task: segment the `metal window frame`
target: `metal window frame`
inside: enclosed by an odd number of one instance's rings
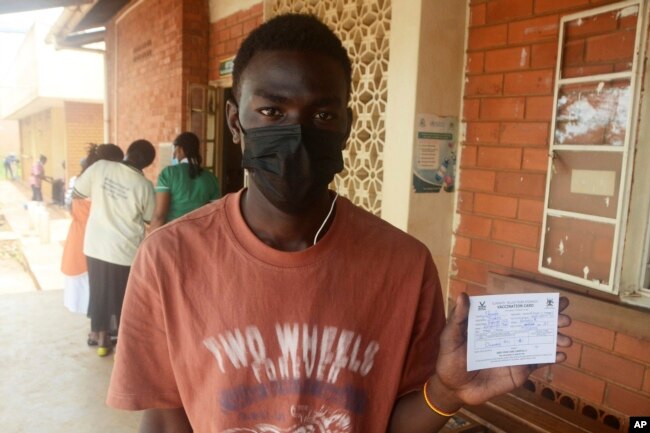
[[[543,218],[538,265],[538,271],[543,274],[591,288],[610,293],[618,293],[622,260],[623,244],[620,233],[625,233],[627,211],[629,207],[631,179],[628,175],[632,170],[633,158],[629,157],[632,139],[636,137],[636,121],[638,114],[638,103],[640,90],[638,85],[640,69],[639,65],[642,49],[645,45],[644,29],[646,25],[646,0],[628,0],[563,16],[560,20],[557,57],[554,86],[553,109],[549,142],[549,150]],[[628,116],[626,124],[626,133],[623,146],[601,145],[561,145],[555,143],[555,138],[558,94],[562,86],[572,84],[605,81],[612,81],[618,79],[630,79],[631,98],[628,102]],[[598,217],[591,215],[549,209],[550,188],[552,175],[553,155],[555,151],[568,151],[585,152],[589,151],[610,152],[622,152],[621,171],[616,219]],[[591,75],[582,77],[562,78],[562,58],[565,36],[565,26],[567,22],[627,8],[638,6],[638,14],[632,65],[630,71]],[[579,217],[578,219],[614,224],[614,234],[609,282],[606,284],[551,269],[544,266],[544,251],[548,216],[558,216]]]
[[[202,131],[198,134],[201,146],[201,151],[204,161],[204,168],[216,174],[214,163],[217,150],[216,136],[217,132],[216,115],[216,111],[211,113],[210,98],[213,98],[213,103],[216,108],[217,102],[217,88],[211,85],[207,85],[195,83],[187,83],[186,99],[187,103],[186,108],[187,113],[186,126],[186,131],[192,131],[192,113],[200,113],[203,119],[202,124]],[[192,104],[192,91],[195,89],[200,89],[202,93],[202,102],[201,107],[194,107]],[[208,137],[208,123],[213,121],[212,132],[212,137]],[[210,151],[211,146],[212,158],[208,158]]]
[[[646,294],[650,294],[650,284],[646,288],[645,282],[647,273],[650,273],[650,214],[648,217],[648,222],[645,228],[645,234],[644,239],[642,259],[640,264],[641,268],[641,272],[639,273],[638,286],[641,292]]]

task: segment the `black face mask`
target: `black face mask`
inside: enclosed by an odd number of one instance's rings
[[[294,213],[305,209],[318,197],[318,193],[324,189],[343,168],[342,148],[345,138],[345,133],[298,125],[281,125],[256,128],[244,131],[244,147],[242,166],[251,170],[253,180],[264,196],[279,209],[289,213]]]

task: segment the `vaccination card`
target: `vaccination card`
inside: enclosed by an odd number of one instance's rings
[[[557,327],[559,296],[558,292],[557,293],[509,294],[478,296],[470,296],[470,307],[468,323],[467,371],[506,366],[551,363],[555,363],[557,338]]]

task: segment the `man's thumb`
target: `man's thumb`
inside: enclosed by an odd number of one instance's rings
[[[458,326],[462,326],[466,321],[468,317],[469,307],[470,304],[468,295],[464,292],[461,292],[457,298],[455,306],[450,315],[449,319],[449,323]]]

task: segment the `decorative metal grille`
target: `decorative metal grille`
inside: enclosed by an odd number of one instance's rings
[[[352,84],[350,106],[354,114],[354,125],[344,154],[345,170],[334,181],[337,191],[365,209],[379,216],[381,209],[383,174],[383,150],[385,139],[385,113],[387,101],[387,77],[389,54],[389,40],[391,13],[391,0],[270,0],[270,14],[274,16],[284,13],[308,13],[317,16],[339,36],[352,61]]]

